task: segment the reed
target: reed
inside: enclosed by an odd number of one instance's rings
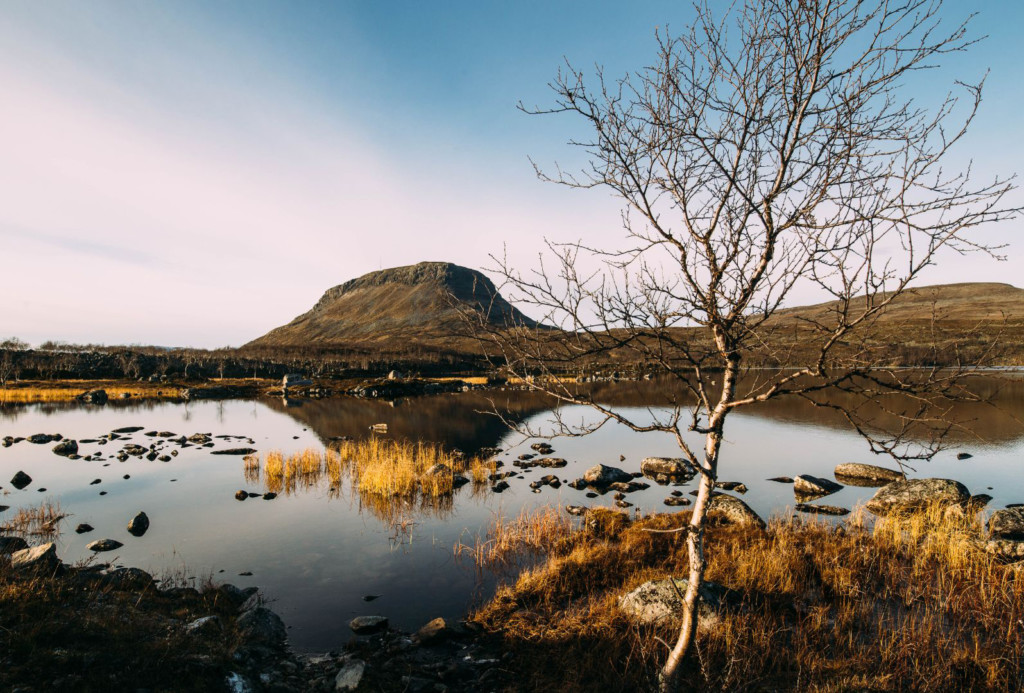
[[[14,515],[0,526],[0,530],[23,537],[36,536],[51,538],[59,534],[61,520],[68,516],[61,508],[59,502],[48,499],[37,506],[18,509]]]

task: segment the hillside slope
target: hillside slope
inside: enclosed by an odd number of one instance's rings
[[[245,346],[347,346],[353,342],[364,343],[403,340],[419,342],[434,342],[467,332],[464,315],[471,311],[497,327],[512,323],[536,326],[534,322],[512,306],[498,293],[493,283],[481,272],[445,262],[424,262],[418,264],[373,272],[327,290],[319,301],[308,312],[254,340]]]

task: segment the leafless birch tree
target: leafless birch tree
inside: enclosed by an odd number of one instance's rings
[[[920,406],[893,412],[901,430],[878,431],[847,405],[843,412],[878,452],[912,456],[905,437],[910,426],[933,423],[932,432],[942,433],[941,417],[930,408],[952,383],[948,371],[909,372],[880,369],[874,353],[856,341],[941,252],[994,252],[971,233],[979,226],[1016,215],[1006,200],[1013,179],[977,180],[969,165],[949,166],[981,103],[983,81],[955,84],[927,108],[928,93],[907,96],[903,89],[945,56],[967,50],[973,44],[965,21],[948,25],[939,0],[745,0],[718,16],[711,10],[727,3],[698,2],[694,23],[678,37],[659,32],[655,63],[615,81],[566,65],[551,85],[556,95],[553,107],[523,109],[533,113],[568,113],[586,122],[588,137],[570,143],[585,150],[589,164],[576,173],[538,168],[541,178],[577,188],[609,188],[624,201],[624,242],[618,247],[594,247],[586,242],[550,245],[551,255],[534,271],[521,272],[498,259],[509,295],[557,330],[513,329],[498,340],[512,372],[541,374],[616,353],[630,353],[659,372],[674,376],[691,396],[652,421],[637,421],[615,407],[598,404],[561,379],[537,377],[533,384],[568,403],[585,404],[635,430],[673,433],[683,455],[699,473],[699,491],[686,532],[690,568],[680,632],[661,673],[662,689],[675,689],[680,666],[695,639],[699,590],[704,574],[704,526],[716,479],[726,420],[734,410],[781,397],[805,397],[822,406],[836,406],[826,394],[838,387],[865,400],[885,401],[886,393],[909,394]],[[792,294],[813,287],[837,307],[801,321],[798,336],[778,315]],[[791,368],[742,374],[754,357],[762,364],[766,356]],[[686,442],[687,430],[703,436],[703,450]]]

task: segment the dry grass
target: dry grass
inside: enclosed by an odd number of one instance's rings
[[[934,510],[907,518],[879,520],[869,527],[859,515],[843,525],[798,520],[774,521],[766,532],[724,527],[708,531],[707,578],[731,590],[718,625],[698,638],[698,655],[691,660],[684,679],[701,689],[900,690],[1020,690],[1024,679],[1024,586],[1015,567],[1002,565],[976,546],[982,527],[977,518],[951,517]],[[649,516],[615,532],[596,532],[585,523],[577,530],[549,518],[550,511],[533,518],[521,518],[494,528],[494,551],[485,546],[474,555],[486,566],[529,564],[473,617],[517,655],[519,684],[525,689],[632,690],[651,688],[666,651],[655,638],[674,641],[674,627],[640,628],[630,623],[617,609],[617,597],[652,578],[686,575],[687,559],[682,535],[646,532],[680,525],[688,514]]]
[[[57,536],[60,531],[60,521],[69,515],[63,512],[59,503],[48,499],[38,506],[19,509],[14,516],[4,522],[0,527],[0,531],[21,536],[25,538],[34,536],[51,538]]]
[[[18,383],[8,383],[6,387],[0,387],[0,404],[11,404],[65,402],[72,401],[85,392],[95,389],[104,389],[110,399],[120,399],[123,393],[135,398],[180,398],[181,387],[164,383],[129,383],[113,381],[79,381],[33,382],[26,381]]]

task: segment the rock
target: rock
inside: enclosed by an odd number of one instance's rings
[[[219,633],[222,629],[220,618],[214,614],[196,619],[185,625],[184,629],[187,634],[192,635],[206,635]]]
[[[1017,507],[995,511],[987,523],[990,539],[1024,540],[1024,508]]]
[[[388,433],[388,425],[385,423],[377,423],[379,424],[374,424],[370,426],[370,430],[375,433]]]
[[[358,634],[369,634],[378,632],[388,629],[388,617],[376,615],[369,616],[360,616],[353,619],[349,622],[349,626],[354,633]]]
[[[90,543],[86,546],[86,549],[95,552],[103,552],[115,550],[123,546],[122,543],[112,539],[105,539],[97,540]]]
[[[584,473],[583,478],[587,484],[597,487],[605,487],[615,482],[628,482],[632,480],[632,475],[619,468],[599,464],[590,468]]]
[[[144,535],[148,529],[150,524],[148,516],[144,512],[140,511],[129,523],[127,527],[128,532],[137,537],[140,537]]]
[[[687,460],[680,458],[652,457],[647,457],[641,461],[641,472],[644,476],[655,478],[659,475],[664,475],[668,477],[674,477],[688,480],[694,477],[696,472]]]
[[[679,578],[668,578],[644,583],[618,600],[619,609],[634,621],[644,625],[655,625],[678,621],[682,617],[683,602],[681,598],[688,586],[688,580]],[[698,612],[698,631],[705,632],[717,626],[720,621],[721,595],[723,589],[707,580],[700,588],[700,604]]]
[[[338,673],[335,679],[335,691],[355,691],[359,686],[365,670],[366,664],[362,660],[354,659],[347,662]]]
[[[767,480],[782,483],[792,483],[795,481],[791,477],[785,476],[776,477],[770,478]]]
[[[76,397],[77,400],[84,403],[95,404],[105,404],[108,400],[108,395],[104,389],[94,389],[81,394]]]
[[[116,429],[113,429],[112,433],[124,434],[128,434],[136,432],[143,430],[144,427],[138,426],[128,426],[120,428]]]
[[[40,569],[45,570],[52,570],[61,564],[56,552],[56,544],[51,542],[34,547],[14,551],[11,555],[10,564],[13,569],[20,570]]]
[[[277,493],[272,492],[268,492],[263,494],[263,499],[266,500],[272,500],[276,498],[277,497]]]
[[[998,559],[1007,562],[1018,562],[1024,559],[1024,541],[1001,539],[993,539],[986,542],[984,546],[984,550]]]
[[[11,554],[28,548],[28,544],[24,538],[12,536],[0,536],[0,555]]]
[[[720,493],[713,493],[707,504],[708,517],[726,524],[753,525],[765,530],[766,522],[744,502],[735,497]]]
[[[229,448],[231,449],[215,450],[211,451],[211,455],[249,455],[257,452],[257,450],[253,448]]]
[[[86,523],[80,523],[75,529],[75,533],[80,534],[87,533],[93,531],[94,528],[90,525]]]
[[[820,496],[829,495],[843,489],[842,485],[827,479],[816,477],[809,475],[803,474],[798,476],[794,480],[794,493],[798,496],[802,495],[807,496]]]
[[[819,514],[838,516],[849,514],[850,510],[839,506],[823,505],[816,505],[803,503],[799,503],[794,507],[797,511],[806,513]]]
[[[246,500],[249,496],[248,492],[244,490],[239,490],[233,495],[237,500],[242,501]]]
[[[154,580],[150,574],[145,571],[138,568],[130,567],[125,568],[118,568],[110,571],[105,574],[105,582],[119,589],[143,589],[153,584]]]
[[[252,684],[242,675],[235,672],[230,672],[225,679],[225,686],[230,693],[253,693],[254,689]]]
[[[932,478],[896,481],[880,488],[865,506],[868,510],[877,515],[906,513],[925,509],[929,505],[935,503],[945,505],[962,505],[971,497],[965,485],[953,480]]]
[[[452,635],[453,631],[443,618],[439,617],[432,620],[419,629],[415,636],[420,645],[425,646],[430,646],[441,643],[446,640]]]
[[[393,370],[388,373],[387,378],[389,380],[401,380],[405,378],[404,374],[397,370]]]
[[[78,444],[75,440],[65,439],[60,442],[51,449],[56,455],[66,456],[78,453],[79,448]]]
[[[727,491],[731,491],[743,494],[745,494],[748,490],[744,483],[731,481],[726,481],[722,482],[716,482],[715,487]]]
[[[975,494],[968,499],[967,508],[973,513],[981,512],[994,498],[988,494]]]
[[[35,444],[46,444],[60,440],[62,436],[54,434],[34,434],[27,437],[28,442]]]
[[[578,516],[583,516],[588,512],[589,508],[585,506],[581,506],[567,505],[565,508],[566,512],[571,515]]]
[[[852,485],[861,485],[856,482],[876,482],[889,483],[905,479],[905,474],[900,471],[873,465],[857,463],[844,463],[836,466],[834,470],[835,476],[845,482],[852,481]]]
[[[961,452],[957,454],[957,459],[963,461],[961,460],[966,460],[972,458],[973,456],[972,454],[964,452]]]
[[[510,487],[507,481],[502,480],[496,483],[491,487],[491,491],[495,493],[501,493],[506,490]]]
[[[310,386],[314,383],[302,374],[296,373],[285,374],[282,380],[282,386],[285,390],[291,387],[301,387]]]
[[[664,505],[674,507],[678,507],[687,506],[691,505],[692,501],[686,497],[669,496],[663,501]]]
[[[276,648],[283,646],[287,636],[285,625],[279,616],[269,609],[261,606],[245,612],[236,620],[236,628],[241,638],[251,644],[263,645]]]
[[[10,484],[20,491],[32,483],[32,479],[29,475],[22,471],[18,471],[12,478]]]

